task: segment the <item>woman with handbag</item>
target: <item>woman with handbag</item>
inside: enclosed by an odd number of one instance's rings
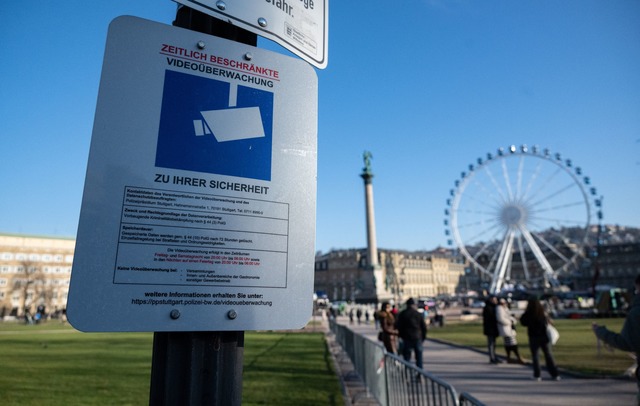
[[[381,309],[378,313],[378,319],[380,323],[381,330],[379,333],[379,338],[383,343],[386,351],[393,354],[397,354],[396,339],[398,333],[395,327],[395,317],[391,311],[392,307],[388,302],[382,303]]]
[[[499,334],[504,339],[504,345],[508,363],[512,363],[511,355],[512,351],[516,359],[513,362],[517,362],[524,365],[524,361],[519,353],[515,327],[516,320],[510,313],[506,300],[501,297],[499,304],[496,308],[496,316]]]
[[[541,381],[541,372],[538,354],[541,349],[544,354],[547,369],[553,380],[561,380],[551,350],[551,344],[547,334],[547,326],[550,322],[540,301],[535,298],[530,298],[528,302],[527,307],[520,319],[521,324],[527,327],[534,374],[533,378],[537,381]]]

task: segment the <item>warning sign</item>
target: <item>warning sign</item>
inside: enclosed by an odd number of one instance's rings
[[[282,329],[303,327],[311,315],[313,285],[317,143],[317,76],[308,64],[279,54],[187,30],[130,17],[119,17],[110,25],[97,106],[75,252],[67,314],[74,327],[86,331],[204,331]]]

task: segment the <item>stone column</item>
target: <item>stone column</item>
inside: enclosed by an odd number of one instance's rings
[[[366,165],[361,176],[364,180],[365,192],[366,216],[367,238],[367,242],[368,266],[374,268],[379,265],[377,248],[375,222],[373,192],[372,179],[374,175],[371,171],[370,162],[366,158],[368,154],[370,160],[370,153],[365,152],[365,163]]]
[[[367,270],[372,271],[373,293],[375,297],[373,300],[377,301],[389,299],[390,295],[385,288],[385,276],[383,270],[378,261],[378,253],[376,237],[373,191],[372,181],[373,175],[371,168],[371,153],[367,151],[363,155],[365,166],[361,175],[364,181],[365,191],[366,216],[367,236]]]

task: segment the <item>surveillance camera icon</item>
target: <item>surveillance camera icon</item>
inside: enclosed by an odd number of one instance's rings
[[[194,130],[196,136],[203,136],[212,134],[218,142],[224,142],[265,137],[260,108],[256,107],[231,108],[218,110],[200,111],[202,119],[193,120]]]

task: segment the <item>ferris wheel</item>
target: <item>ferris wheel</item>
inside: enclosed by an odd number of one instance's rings
[[[485,159],[479,158],[456,180],[447,202],[445,225],[449,245],[455,244],[475,269],[491,277],[489,292],[494,294],[499,292],[508,285],[521,284],[530,287],[545,287],[558,284],[558,275],[577,269],[582,259],[586,256],[592,221],[595,217],[599,223],[602,218],[602,197],[597,197],[597,191],[580,167],[575,167],[570,159],[563,159],[560,153],[551,153],[547,148],[541,151],[536,147],[529,148],[525,145],[518,147],[512,145],[506,151],[501,147],[496,154],[487,154]]]

